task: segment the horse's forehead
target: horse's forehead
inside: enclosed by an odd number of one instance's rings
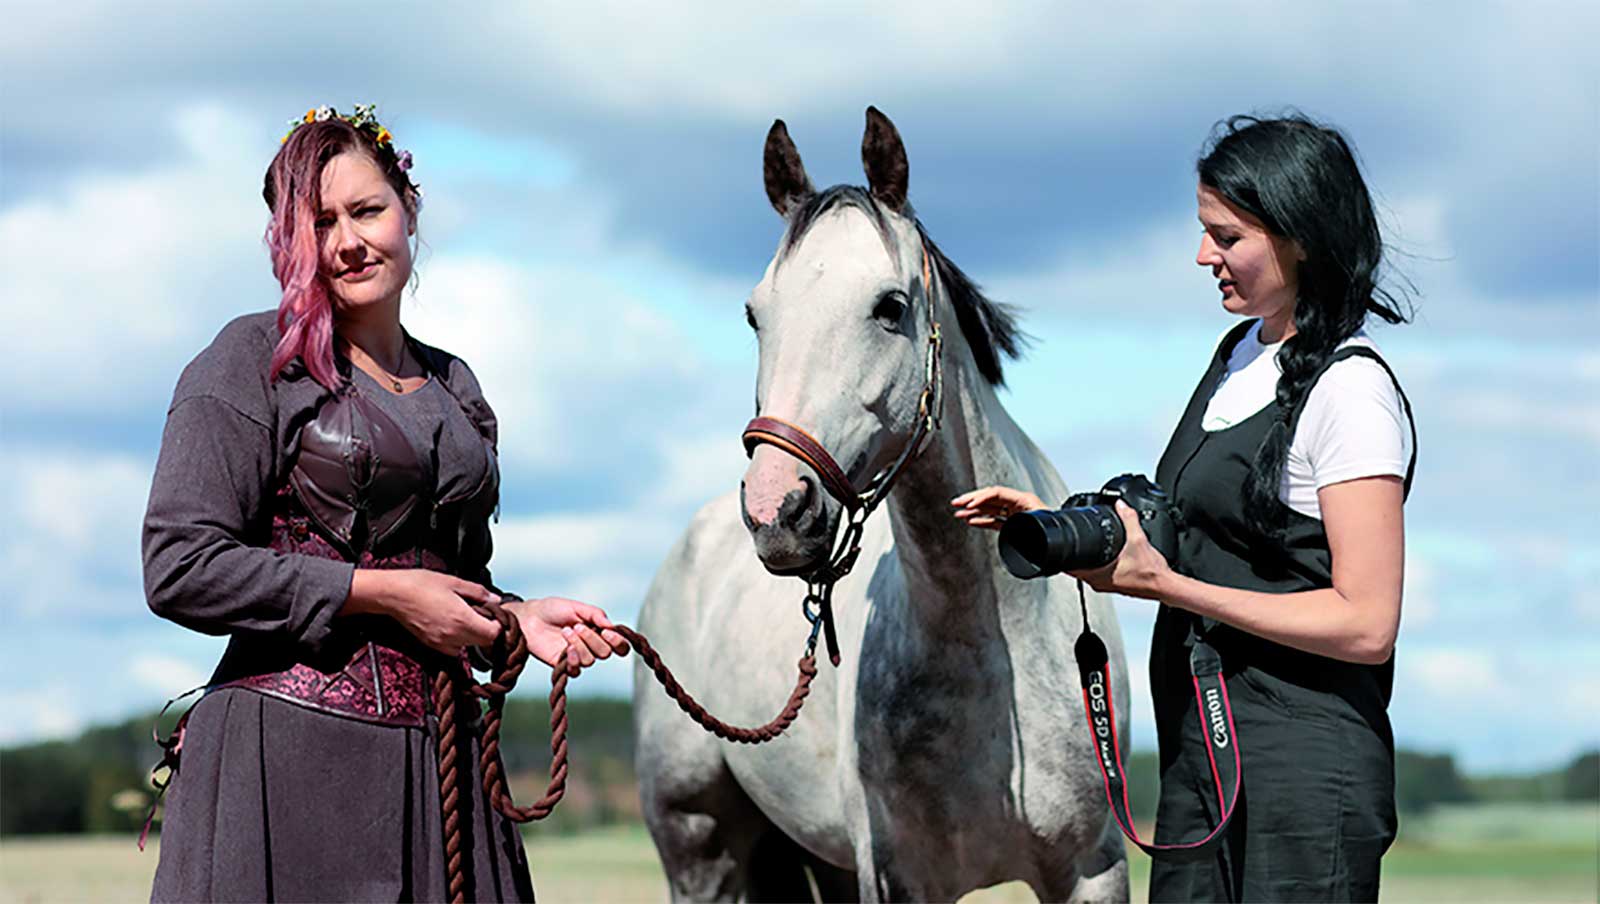
[[[845,282],[880,279],[898,272],[899,264],[893,227],[885,235],[869,213],[853,206],[841,206],[820,216],[797,245],[783,259],[773,274],[774,289],[792,280],[807,285],[813,285],[820,279]]]

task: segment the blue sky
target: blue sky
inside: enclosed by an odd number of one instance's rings
[[[1475,770],[1549,767],[1600,739],[1600,545],[1593,537],[1600,476],[1600,77],[1589,53],[1600,37],[1600,15],[1588,4],[1459,4],[1446,18],[1424,5],[1147,5],[1107,14],[1089,5],[814,4],[756,15],[740,3],[651,10],[606,3],[540,11],[500,6],[466,16],[390,4],[292,4],[214,14],[181,2],[149,8],[86,3],[10,10],[0,49],[0,290],[10,342],[0,416],[1,503],[13,514],[0,538],[0,742],[46,737],[153,707],[207,675],[221,644],[159,621],[142,605],[137,534],[170,388],[182,367],[230,317],[276,304],[263,247],[260,178],[287,120],[312,105],[376,102],[426,190],[420,291],[406,303],[409,328],[472,362],[504,424],[505,502],[494,569],[506,587],[587,598],[631,619],[658,560],[701,502],[738,484],[756,361],[740,308],[779,239],[760,181],[760,145],[773,118],[785,118],[816,183],[858,182],[862,109],[875,103],[897,122],[911,157],[911,197],[931,235],[995,298],[1021,306],[1033,351],[1009,367],[1007,405],[1075,487],[1153,465],[1227,318],[1205,273],[1194,266],[1193,159],[1214,122],[1232,113],[1295,106],[1344,128],[1359,148],[1400,268],[1419,288],[1417,323],[1374,332],[1417,407],[1422,456],[1408,514],[1408,579],[1392,716],[1402,744],[1454,752]],[[1120,604],[1134,675],[1142,674],[1151,610]],[[628,670],[607,666],[579,682],[586,692],[624,691]],[[1151,740],[1147,699],[1139,699],[1135,740]]]

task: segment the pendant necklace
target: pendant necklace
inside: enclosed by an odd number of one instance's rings
[[[406,356],[406,348],[403,342],[399,357],[399,366],[392,371],[380,364],[370,355],[366,355],[367,359],[387,378],[395,394],[404,394],[404,386],[398,374],[404,368]]]
[[[362,350],[362,356],[387,379],[395,394],[404,394],[405,389],[398,372],[404,368],[406,357],[406,346],[403,339],[401,349],[398,356],[400,365],[392,371],[382,365],[371,355]],[[346,342],[347,347],[353,350],[358,348]]]
[[[405,361],[405,347],[403,343],[399,358],[399,365],[393,373],[386,368],[382,368],[385,376],[389,378],[394,392],[398,394],[404,392],[404,388],[400,379],[396,374],[398,371],[403,370]]]

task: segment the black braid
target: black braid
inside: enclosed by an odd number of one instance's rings
[[[1277,120],[1237,115],[1222,123],[1197,167],[1201,182],[1262,222],[1272,234],[1296,241],[1306,258],[1298,264],[1294,335],[1284,342],[1276,357],[1282,373],[1276,388],[1278,415],[1258,449],[1244,493],[1246,514],[1261,533],[1274,536],[1287,525],[1287,508],[1279,500],[1290,441],[1290,425],[1316,379],[1339,345],[1361,328],[1369,312],[1394,325],[1409,321],[1406,289],[1393,293],[1378,285],[1384,248],[1373,203],[1352,150],[1340,132],[1293,113]]]

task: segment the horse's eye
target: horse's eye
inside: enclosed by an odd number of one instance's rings
[[[759,331],[752,309],[747,304],[744,309],[745,318],[750,328],[755,331]]]
[[[873,310],[873,317],[887,328],[900,328],[908,308],[905,295],[897,290],[890,290],[879,297]]]

